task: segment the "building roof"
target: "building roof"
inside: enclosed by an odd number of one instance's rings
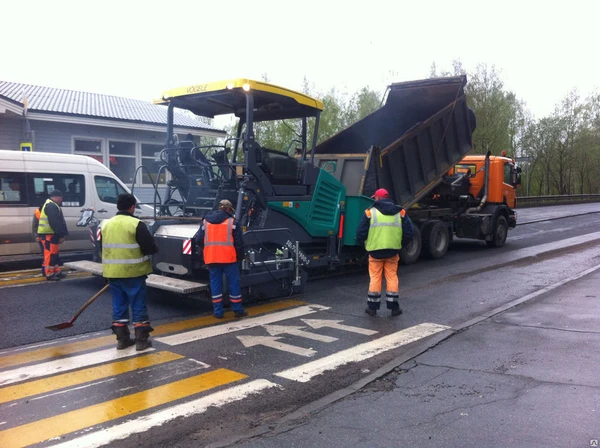
[[[84,117],[94,117],[103,119],[141,123],[167,125],[167,108],[147,101],[100,94],[10,82],[0,81],[0,99],[5,99],[18,105],[24,106],[24,95],[28,105],[28,112],[37,112]],[[174,125],[178,127],[220,132],[225,132],[199,120],[199,118],[174,109]]]

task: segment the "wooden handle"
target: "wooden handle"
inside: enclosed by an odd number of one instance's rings
[[[71,321],[72,324],[84,310],[93,302],[106,291],[109,289],[110,285],[108,282],[103,288],[84,304],[80,309],[74,316]]]

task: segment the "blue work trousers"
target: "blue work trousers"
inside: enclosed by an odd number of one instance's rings
[[[229,296],[232,310],[235,312],[243,311],[241,292],[239,268],[238,263],[229,263],[227,264],[213,264],[209,265],[211,293],[214,314],[217,316],[222,316],[224,312],[222,298],[223,300],[223,273],[228,281]]]
[[[146,276],[131,278],[110,279],[110,291],[112,295],[113,313],[113,322],[118,323],[130,323],[129,306],[131,310],[134,324],[143,323],[149,323],[149,317],[147,312],[146,299],[147,294],[146,281]]]

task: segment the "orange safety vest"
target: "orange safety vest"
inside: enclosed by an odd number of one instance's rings
[[[229,218],[219,224],[215,224],[204,221],[203,226],[205,232],[204,241],[204,260],[205,264],[222,263],[235,263],[237,258],[233,240],[233,231],[235,227],[233,218]]]

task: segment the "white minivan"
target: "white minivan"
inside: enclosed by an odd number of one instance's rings
[[[63,192],[62,210],[69,230],[69,235],[61,246],[61,252],[91,250],[92,246],[88,228],[75,226],[84,208],[94,208],[96,217],[101,220],[110,218],[117,213],[116,203],[118,195],[130,191],[106,166],[88,156],[53,153],[43,153],[0,150],[0,257],[41,253],[39,246],[35,241],[32,231],[32,224],[35,209],[44,203],[51,191],[57,189]],[[152,208],[148,206],[139,206],[135,213],[139,217],[152,215]]]

